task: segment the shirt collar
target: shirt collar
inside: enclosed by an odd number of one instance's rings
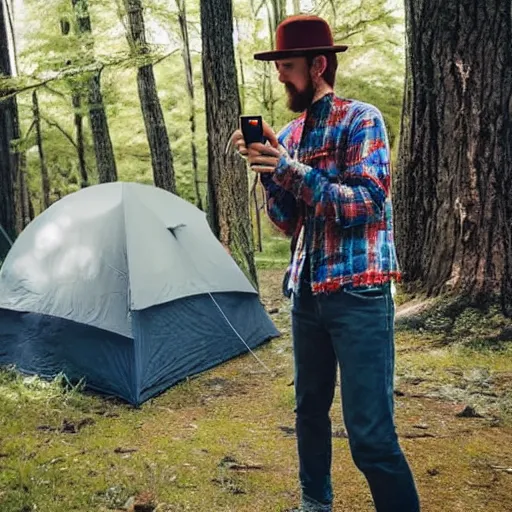
[[[325,116],[328,112],[332,103],[332,100],[334,96],[334,91],[326,94],[311,104],[309,108],[304,113],[305,118],[311,120],[317,120]]]

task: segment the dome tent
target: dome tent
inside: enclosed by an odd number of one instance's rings
[[[33,220],[20,235],[9,252],[0,271],[0,364],[14,364],[20,371],[50,378],[62,372],[71,380],[84,379],[88,387],[139,404],[188,376],[201,372],[248,350],[279,334],[261,304],[256,291],[210,230],[205,214],[191,204],[164,190],[148,185],[118,182],[93,186],[64,197]]]

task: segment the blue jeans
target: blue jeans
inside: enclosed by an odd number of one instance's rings
[[[419,500],[411,471],[398,443],[393,416],[394,328],[394,304],[389,284],[380,287],[344,290],[328,295],[313,296],[309,287],[303,284],[299,294],[293,296],[292,320],[295,366],[296,426],[304,511],[330,511],[333,498],[331,479],[331,423],[329,414],[335,391],[337,365],[340,365],[342,405],[352,458],[367,479],[377,512],[419,512]]]

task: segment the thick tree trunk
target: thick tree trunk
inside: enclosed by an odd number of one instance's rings
[[[257,275],[254,260],[254,254],[249,207],[248,181],[244,162],[232,152],[225,153],[225,149],[231,135],[239,125],[240,105],[236,71],[233,38],[233,17],[231,0],[203,0],[201,4],[201,9],[203,81],[205,92],[208,141],[208,152],[209,218],[211,227],[221,242],[230,252],[234,259],[252,282],[257,286]]]
[[[17,138],[19,133],[17,104],[15,98],[4,99],[0,98],[0,225],[4,228],[11,239],[15,239],[16,231],[16,217],[15,188],[17,165],[17,155],[11,151],[11,141]],[[11,76],[12,72],[9,55],[6,14],[3,0],[0,3],[0,75]],[[3,239],[0,245],[0,258],[5,250]]]
[[[152,64],[144,64],[138,69],[137,81],[140,100],[151,157],[155,185],[168,191],[176,193],[175,175],[173,165],[173,158],[170,143],[160,102],[158,96],[155,77]],[[133,53],[142,57],[149,54],[149,48],[146,41],[143,11],[141,0],[124,0],[127,13],[129,32],[128,39]]]
[[[188,28],[187,21],[186,4],[185,0],[176,0],[177,5],[179,12],[179,16],[180,31],[183,45],[182,52],[186,75],[187,83],[187,90],[189,97],[189,105],[191,133],[191,150],[193,171],[196,200],[196,206],[203,211],[202,199],[199,184],[199,174],[197,154],[196,135],[196,119],[195,96],[195,91],[193,77],[193,71],[189,40]]]
[[[50,183],[47,166],[45,160],[42,136],[41,123],[37,92],[34,90],[32,94],[32,105],[33,119],[36,135],[36,141],[40,162],[42,193],[42,210],[47,209],[50,205]]]
[[[407,63],[408,74],[401,142],[401,160],[396,179],[396,226],[399,254],[406,281],[420,281],[431,295],[449,290],[479,300],[489,299],[496,295],[500,297],[506,310],[512,313],[512,48],[512,3],[507,0],[406,0],[406,15],[408,46]]]
[[[94,148],[97,166],[99,182],[101,183],[117,181],[117,171],[113,147],[110,135],[106,112],[101,91],[100,78],[100,72],[92,74],[88,80],[88,90],[87,94],[89,115]],[[91,25],[87,0],[71,0],[75,14],[77,26],[77,31],[79,36],[84,36],[85,41],[84,46],[84,55],[88,51],[92,51],[93,44],[92,39],[86,40],[91,37]]]

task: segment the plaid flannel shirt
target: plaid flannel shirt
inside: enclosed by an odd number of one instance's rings
[[[288,153],[282,156],[273,174],[261,175],[267,198],[266,206],[269,217],[279,230],[292,238],[292,256],[285,286],[287,292],[298,292],[302,270],[308,252],[310,276],[305,276],[315,294],[335,291],[345,286],[357,287],[381,284],[400,277],[393,238],[390,163],[389,147],[385,125],[381,114],[374,106],[357,101],[342,99],[331,93],[318,100],[304,113],[285,127],[278,135],[278,140]]]

